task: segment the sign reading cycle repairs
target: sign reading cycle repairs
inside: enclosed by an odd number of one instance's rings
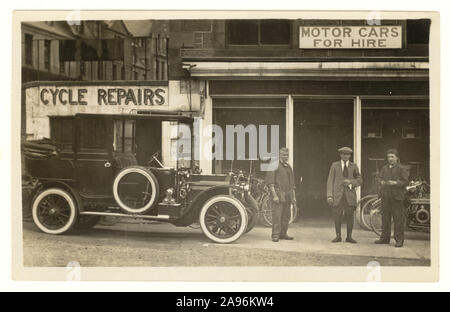
[[[402,26],[300,26],[299,31],[299,48],[306,49],[398,49],[402,48]]]
[[[109,107],[120,106],[132,108],[148,108],[159,107],[168,105],[167,97],[168,93],[167,87],[102,87],[92,86],[80,87],[64,86],[62,87],[41,87],[39,91],[39,97],[41,105],[48,106],[86,106]]]

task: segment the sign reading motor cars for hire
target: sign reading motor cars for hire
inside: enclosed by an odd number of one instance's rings
[[[390,26],[385,25],[381,26],[299,26],[299,48],[304,49],[398,49],[402,48],[402,26]]]

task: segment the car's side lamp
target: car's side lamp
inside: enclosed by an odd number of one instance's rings
[[[175,204],[176,202],[174,198],[173,199],[174,189],[172,188],[170,188],[166,190],[166,196],[163,201],[163,203],[168,205]]]

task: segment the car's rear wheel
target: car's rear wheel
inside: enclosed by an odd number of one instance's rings
[[[248,222],[248,216],[245,208],[241,202],[231,196],[225,195],[218,195],[208,200],[203,206],[201,210],[199,219],[201,228],[205,235],[214,242],[221,243],[230,243],[236,241],[246,230]]]
[[[113,195],[118,205],[124,210],[129,213],[138,214],[143,213],[152,208],[157,201],[159,192],[159,185],[156,178],[152,172],[145,167],[137,166],[132,166],[126,168],[119,172],[114,181],[113,188]]]
[[[32,218],[37,227],[42,231],[49,234],[61,234],[70,230],[74,225],[77,219],[77,209],[74,198],[65,190],[58,188],[50,188],[44,190],[35,196],[32,205]]]

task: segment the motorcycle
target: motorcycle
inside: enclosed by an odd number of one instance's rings
[[[429,233],[430,231],[431,212],[430,207],[430,185],[425,181],[411,181],[409,185],[405,188],[407,192],[404,203],[406,208],[405,211],[406,227],[411,230]],[[370,210],[370,224],[373,231],[379,236],[381,235],[381,198],[376,198],[371,204],[372,208]]]

